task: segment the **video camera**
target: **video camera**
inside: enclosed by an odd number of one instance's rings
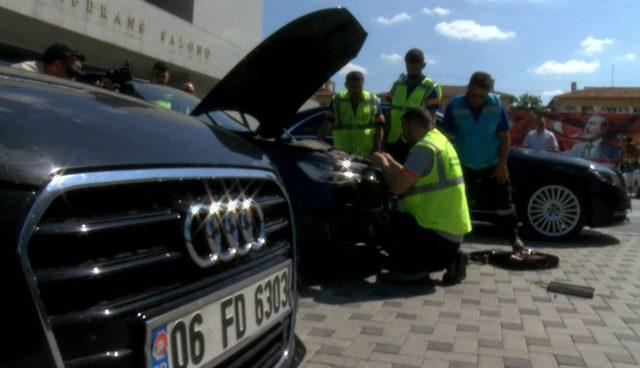
[[[125,61],[124,66],[120,68],[109,70],[105,72],[99,71],[78,71],[76,78],[80,81],[88,84],[100,86],[113,90],[118,89],[126,83],[133,79],[132,66],[129,61]]]

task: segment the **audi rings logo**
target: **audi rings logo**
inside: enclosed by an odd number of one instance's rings
[[[185,216],[184,227],[185,244],[189,255],[196,264],[203,268],[210,267],[220,262],[227,262],[238,256],[244,255],[253,250],[259,250],[266,244],[264,217],[261,207],[250,199],[237,198],[223,201],[214,201],[210,203],[199,203],[193,204],[189,207]]]

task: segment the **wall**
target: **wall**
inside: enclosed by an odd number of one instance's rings
[[[53,42],[67,42],[87,55],[87,64],[105,68],[120,67],[126,59],[133,61],[134,71],[138,76],[148,77],[151,66],[156,60],[163,60],[173,67],[175,84],[184,80],[193,79],[209,87],[222,77],[261,40],[263,0],[194,0],[193,24],[142,0],[0,0],[0,23],[2,27],[0,42],[40,52]]]

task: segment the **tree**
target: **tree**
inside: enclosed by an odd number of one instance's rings
[[[515,102],[513,103],[512,108],[515,109],[526,110],[536,112],[540,112],[546,110],[546,107],[544,106],[540,97],[525,93],[517,98]]]

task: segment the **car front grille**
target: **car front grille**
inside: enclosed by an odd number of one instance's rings
[[[23,233],[26,255],[23,259],[26,271],[35,280],[33,291],[41,309],[42,316],[54,337],[53,346],[66,366],[77,367],[121,366],[144,366],[145,321],[140,317],[148,310],[163,304],[203,292],[214,292],[291,258],[293,254],[292,218],[286,195],[272,174],[256,170],[224,169],[168,169],[125,171],[73,175],[53,179],[36,204]],[[186,250],[184,232],[185,213],[191,204],[233,200],[239,198],[250,199],[262,209],[266,243],[261,249],[206,268],[198,266]],[[291,333],[287,328],[293,323],[290,315],[251,346],[264,345],[262,338],[271,341],[267,345],[281,357]],[[267,351],[259,350],[252,359],[260,360]],[[276,334],[282,341],[274,346]]]

